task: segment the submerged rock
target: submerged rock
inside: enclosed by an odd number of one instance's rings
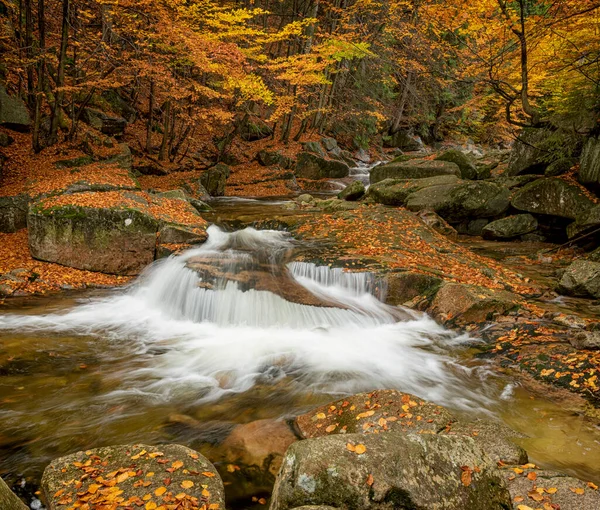
[[[512,239],[535,231],[538,227],[538,222],[531,214],[520,214],[511,216],[498,220],[492,222],[483,227],[482,234],[484,238],[501,240],[506,239]]]
[[[442,175],[454,175],[460,178],[461,172],[457,164],[451,162],[419,159],[412,159],[407,161],[393,162],[388,164],[380,165],[372,169],[370,175],[370,183],[374,184],[385,179],[416,179],[432,177]]]
[[[223,484],[215,468],[204,456],[186,447],[174,444],[155,446],[138,444],[104,447],[77,453],[56,459],[45,469],[41,485],[49,510],[58,510],[67,506],[88,505],[91,509],[117,506],[155,508],[185,501],[186,505],[224,510],[225,506]]]
[[[566,270],[563,275],[557,288],[557,292],[561,294],[580,297],[585,297],[600,298],[600,263],[582,259],[580,260],[575,260]]]
[[[570,219],[575,219],[579,215],[594,205],[590,198],[577,186],[569,183],[559,178],[543,178],[535,181],[525,186],[515,193],[511,202],[512,206],[521,211]]]
[[[427,434],[391,433],[377,435],[351,434],[328,436],[296,442],[287,451],[273,493],[270,510],[287,510],[303,505],[328,505],[340,508],[381,509],[393,509],[442,508],[450,510],[505,510],[511,507],[510,495],[501,474],[493,461],[469,438]],[[468,483],[465,474],[468,470]]]
[[[343,191],[338,194],[338,198],[343,200],[350,201],[354,201],[358,200],[364,196],[365,192],[365,188],[364,184],[360,181],[354,181],[346,187]]]

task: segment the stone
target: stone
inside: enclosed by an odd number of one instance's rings
[[[459,178],[455,175],[441,175],[427,178],[415,179],[394,179],[388,178],[371,185],[368,190],[367,196],[377,202],[385,205],[396,206],[404,206],[410,194],[425,188],[442,185],[459,183]]]
[[[384,138],[383,143],[385,147],[394,148],[409,152],[414,151],[418,151],[424,148],[423,143],[420,138],[412,135],[407,131],[401,130]]]
[[[329,152],[334,151],[334,150],[339,148],[337,142],[334,138],[330,137],[324,137],[321,139],[321,143],[325,149]]]
[[[501,473],[491,459],[470,438],[441,435],[392,433],[382,434],[342,434],[296,442],[290,446],[283,461],[283,465],[273,491],[271,510],[285,510],[304,505],[328,505],[340,508],[371,509],[408,509],[443,508],[449,510],[505,510],[511,508],[511,499]],[[461,481],[464,466],[477,466],[477,470],[469,471],[472,481],[468,485]]]
[[[566,270],[563,275],[557,288],[557,292],[561,294],[579,297],[585,297],[600,298],[600,263],[582,259],[574,261]]]
[[[163,192],[156,193],[157,196],[163,198],[172,199],[176,199],[186,201],[188,201],[188,197],[184,190],[180,189],[173,189],[175,190],[171,190]]]
[[[181,445],[167,444],[156,446],[135,444],[103,447],[76,453],[56,459],[47,466],[42,477],[41,486],[48,510],[57,510],[65,508],[65,501],[69,500],[69,505],[79,502],[88,504],[90,508],[102,508],[118,504],[122,506],[156,508],[176,501],[175,496],[182,494],[190,507],[202,505],[221,510],[225,510],[225,500],[223,484],[214,466],[202,455]],[[116,481],[115,486],[104,485],[101,480],[108,482]],[[170,483],[165,485],[164,478],[170,478]],[[173,471],[165,473],[167,467]],[[146,487],[143,482],[151,482]]]
[[[600,263],[600,247],[599,247],[594,250],[586,255],[586,259],[591,261]]]
[[[13,233],[19,230],[27,227],[27,217],[29,197],[22,193],[21,195],[0,197],[0,232],[7,233]]]
[[[577,479],[564,474],[546,470],[534,469],[525,469],[522,474],[516,476],[512,468],[508,466],[502,470],[507,482],[507,486],[513,500],[521,501],[533,508],[545,508],[561,510],[595,510],[600,508],[600,492],[588,486],[586,482]],[[529,496],[535,483],[536,489],[546,489],[541,493],[542,499],[536,503]],[[536,477],[534,483],[527,477],[532,471]],[[518,508],[516,501],[514,508]],[[549,493],[548,489],[553,489]]]
[[[584,350],[600,350],[600,331],[581,331],[579,332],[571,333],[569,336],[569,341],[571,345],[577,349]]]
[[[116,150],[112,153],[104,160],[108,164],[115,164],[126,170],[131,171],[133,163],[133,157],[130,149],[127,143],[118,143],[115,148]]]
[[[338,434],[351,434],[356,433],[371,434],[375,432],[404,432],[433,434],[437,433],[455,420],[454,416],[444,408],[419,398],[413,395],[395,390],[378,390],[368,393],[361,393],[329,403],[297,417],[294,423],[301,437],[305,439]],[[379,423],[383,417],[385,427]],[[410,414],[405,410],[410,408]],[[365,428],[366,423],[370,425]]]
[[[279,151],[274,151],[262,150],[257,153],[257,158],[259,162],[262,166],[279,166],[285,169],[292,169],[294,165],[294,161],[290,158],[284,155]]]
[[[561,175],[569,171],[573,167],[575,163],[572,159],[566,158],[562,158],[555,161],[548,166],[543,174],[547,177],[553,177]]]
[[[358,200],[364,196],[365,192],[365,187],[362,182],[357,180],[348,185],[343,191],[338,194],[338,198],[342,200],[350,201],[354,201]]]
[[[331,179],[348,177],[349,173],[349,168],[347,164],[343,162],[334,160],[328,160],[308,152],[303,152],[298,155],[295,172],[296,177],[300,178],[317,180],[327,178]]]
[[[507,170],[505,175],[514,176],[522,174],[543,174],[549,163],[544,159],[546,155],[542,147],[545,141],[551,134],[548,130],[542,129],[529,128],[522,131],[513,146],[510,157]]]
[[[155,162],[151,161],[145,161],[141,164],[139,164],[134,167],[135,171],[142,175],[164,176],[169,174],[169,172],[166,168],[159,164]]]
[[[312,195],[308,194],[300,194],[296,199],[297,202],[302,203],[311,204],[315,202],[315,198]]]
[[[1,477],[0,479],[0,508],[3,510],[28,510],[29,507],[24,504],[11,490]]]
[[[14,141],[14,138],[9,135],[5,133],[0,133],[0,147],[7,147],[11,145]]]
[[[540,179],[542,177],[539,175],[524,174],[526,175],[519,175],[515,176],[503,175],[495,179],[494,178],[494,182],[510,190],[516,188],[520,188],[532,182]]]
[[[578,175],[579,181],[583,184],[592,188],[597,189],[600,187],[600,138],[590,138],[585,145],[581,157],[580,167]]]
[[[577,186],[558,178],[545,178],[537,180],[526,185],[514,194],[511,203],[514,208],[525,212],[555,216],[574,220],[579,215],[594,205],[590,198]]]
[[[205,171],[200,178],[200,184],[205,188],[209,195],[215,197],[224,196],[225,190],[226,182],[232,170],[226,165],[222,163],[220,163]]]
[[[270,473],[274,480],[281,466],[282,459],[288,447],[298,439],[288,424],[282,421],[264,419],[236,426],[222,444],[219,449],[224,452],[223,458],[225,462],[258,468],[262,471]]]
[[[304,151],[312,153],[324,158],[326,157],[326,153],[325,151],[319,142],[314,141],[310,141],[308,142],[304,142],[302,145]]]
[[[492,162],[494,163],[484,164],[480,163],[475,165],[476,169],[476,180],[483,180],[491,178],[492,171],[498,167],[498,162]]]
[[[19,131],[27,131],[31,125],[31,118],[28,110],[24,102],[19,98],[8,95],[6,88],[2,85],[0,85],[0,124],[12,129]]]
[[[464,153],[456,149],[451,149],[438,156],[437,155],[436,160],[454,163],[459,167],[461,176],[464,179],[474,180],[478,179],[478,169],[472,160]]]
[[[81,117],[83,121],[102,133],[107,135],[119,137],[123,135],[128,123],[123,117],[110,116],[99,110],[91,108],[85,108]]]
[[[187,228],[182,226],[170,225],[165,225],[160,229],[159,234],[160,244],[188,244],[190,245],[203,243],[207,238],[206,230],[195,230],[191,228]]]
[[[421,273],[409,271],[388,274],[386,278],[387,288],[386,303],[395,306],[403,305],[419,296],[429,300],[433,298],[443,283],[442,279],[437,277]]]
[[[434,211],[425,209],[418,212],[417,215],[424,223],[434,230],[443,235],[454,239],[457,238],[458,234],[456,230],[450,225],[440,216],[436,213]]]
[[[460,178],[460,168],[454,163],[442,161],[437,161],[418,159],[413,159],[408,161],[394,162],[387,164],[380,165],[372,169],[370,175],[370,183],[374,184],[388,178],[397,179],[415,179],[432,177],[440,175],[454,175]]]
[[[203,201],[193,198],[189,198],[188,201],[194,208],[196,211],[201,212],[208,212],[213,210],[213,208],[209,205]]]
[[[483,228],[482,233],[483,237],[487,239],[493,239],[497,240],[512,239],[535,231],[538,227],[538,222],[531,214],[520,214],[511,216],[498,220],[492,222],[488,224]]]
[[[273,129],[261,119],[255,117],[247,119],[240,127],[240,137],[244,140],[249,142],[261,140],[273,135]]]
[[[503,315],[509,311],[518,308],[521,304],[521,300],[518,296],[507,291],[483,288],[479,286],[455,283],[445,283],[437,293],[429,310],[434,317],[445,324],[456,324],[483,323],[490,320],[499,315]]]
[[[585,235],[590,234],[594,231],[600,229],[600,203],[583,212],[576,217],[574,222],[567,226],[567,233],[570,240]]]
[[[406,206],[410,211],[419,211],[425,209],[431,209],[451,223],[459,223],[466,220],[476,218],[488,218],[498,216],[505,212],[510,204],[508,190],[492,182],[480,181],[464,181],[454,184],[435,186],[423,189],[411,194],[407,199]]]
[[[83,156],[77,156],[73,158],[66,159],[55,161],[54,165],[58,169],[72,168],[76,168],[88,165],[94,162],[94,157],[87,155]]]

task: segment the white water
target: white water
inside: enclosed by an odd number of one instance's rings
[[[397,388],[445,405],[463,409],[476,409],[490,405],[491,399],[486,396],[485,372],[462,367],[451,354],[461,343],[461,339],[437,325],[429,317],[387,306],[377,299],[385,291],[370,273],[348,273],[341,270],[294,262],[284,265],[294,246],[294,240],[283,232],[247,230],[227,234],[214,226],[209,228],[209,240],[201,247],[153,264],[131,288],[118,294],[81,304],[63,313],[40,315],[5,315],[0,317],[0,329],[32,333],[94,335],[101,341],[118,342],[123,349],[148,355],[148,364],[123,376],[118,395],[134,394],[159,401],[184,400],[189,403],[215,400],[226,394],[245,392],[257,384],[272,384],[287,378],[291,391],[342,394],[381,388]],[[242,288],[232,277],[265,266],[281,278],[284,285],[300,285],[332,306],[311,306],[290,302],[271,292]],[[197,260],[217,266],[221,272],[208,283],[207,276],[186,266]]]

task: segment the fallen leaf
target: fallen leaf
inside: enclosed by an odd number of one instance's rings
[[[372,474],[369,474],[366,482],[368,486],[372,486],[374,482],[374,479]]]
[[[193,482],[189,480],[183,480],[185,481],[181,482],[181,487],[184,489],[189,489],[194,486],[194,482]]]
[[[366,448],[365,445],[361,444],[359,444],[355,446],[355,450],[354,450],[356,454],[361,455],[365,453],[366,452]]]
[[[472,479],[472,471],[470,467],[468,466],[462,466],[461,469],[462,470],[461,477],[461,481],[463,485],[467,487],[471,485]]]
[[[163,486],[161,486],[154,491],[155,495],[160,497],[161,496],[167,492],[167,488]]]

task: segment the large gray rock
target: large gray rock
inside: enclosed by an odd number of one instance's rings
[[[368,190],[367,196],[377,202],[385,205],[396,206],[401,206],[405,205],[408,198],[411,194],[422,189],[442,185],[455,184],[459,182],[459,178],[455,175],[442,175],[427,178],[415,179],[392,179],[388,178],[371,185]]]
[[[121,136],[123,135],[128,123],[124,118],[118,117],[110,116],[101,111],[90,108],[85,108],[82,116],[82,120],[94,128],[105,134],[112,136]]]
[[[386,138],[385,136],[383,142],[385,147],[393,148],[397,148],[404,151],[416,151],[421,150],[424,146],[420,138],[412,135],[408,131],[400,130]]]
[[[600,298],[600,263],[588,260],[580,259],[573,262],[565,271],[556,290],[561,294],[573,296],[584,297]]]
[[[444,435],[408,434],[391,432],[386,434],[348,434],[310,439],[292,444],[284,457],[283,464],[273,491],[270,510],[287,510],[303,505],[328,505],[340,508],[366,509],[416,509],[435,508],[451,510],[505,510],[511,507],[511,499],[501,474],[493,461],[468,437],[453,437]]]
[[[569,341],[573,347],[577,349],[592,350],[600,350],[600,331],[581,331],[579,332],[570,332],[569,337]]]
[[[326,153],[319,141],[310,141],[302,144],[303,150],[307,152],[310,152],[324,158],[326,157]]]
[[[584,185],[596,188],[600,187],[600,138],[590,138],[585,145],[581,158],[581,162],[579,172],[579,181]]]
[[[453,184],[429,187],[412,193],[408,198],[406,204],[407,208],[412,211],[419,211],[425,209],[431,209],[451,223],[459,223],[465,220],[475,218],[486,218],[498,216],[507,210],[510,203],[508,190],[492,182],[479,181],[475,182],[467,181]]]
[[[48,510],[56,510],[73,507],[78,508],[87,503],[86,508],[110,508],[125,507],[165,508],[169,505],[185,501],[183,508],[212,508],[222,510],[226,507],[223,484],[215,468],[204,456],[186,447],[174,444],[155,446],[136,444],[104,447],[77,453],[56,459],[45,469],[41,484]]]
[[[365,192],[365,188],[364,184],[360,181],[354,181],[346,187],[343,191],[338,194],[338,198],[343,200],[350,201],[354,201],[358,200],[364,196]]]
[[[498,220],[492,222],[483,227],[482,232],[483,237],[489,239],[496,239],[500,240],[505,239],[512,239],[535,231],[538,227],[538,222],[531,214],[520,214],[511,216]]]
[[[294,165],[294,161],[290,158],[284,155],[279,151],[260,150],[257,155],[257,158],[260,164],[264,166],[273,166],[277,165],[285,169],[291,169]]]
[[[25,103],[16,97],[9,96],[4,86],[0,85],[0,124],[4,125],[12,129],[23,131],[29,129],[31,122],[31,117]]]
[[[588,234],[600,229],[600,204],[594,206],[578,215],[573,223],[567,226],[567,233],[570,240],[580,236]]]
[[[523,174],[543,174],[549,163],[543,159],[547,155],[542,147],[545,141],[551,134],[548,130],[530,128],[523,131],[515,142],[510,156],[508,168],[505,174],[513,176]]]
[[[26,195],[22,194],[21,195],[0,197],[0,232],[7,233],[12,233],[24,228],[27,226],[27,221],[28,203],[29,199]]]
[[[343,162],[335,160],[328,160],[314,154],[307,152],[303,152],[298,155],[295,172],[296,177],[315,180],[327,178],[343,178],[349,176],[349,166]]]
[[[0,480],[0,508],[3,510],[28,510],[28,508],[11,490],[1,477]]]
[[[478,170],[472,159],[462,152],[456,149],[451,149],[436,157],[436,160],[451,162],[456,164],[460,168],[461,176],[464,179],[474,180],[478,179]]]
[[[220,163],[205,171],[200,178],[200,183],[206,190],[210,196],[216,197],[223,196],[225,192],[226,181],[230,175],[231,171],[230,167],[222,163]]]
[[[443,279],[417,272],[407,271],[389,274],[386,278],[387,286],[386,303],[390,304],[394,306],[405,305],[416,298],[428,300],[432,299],[443,283]]]
[[[388,178],[397,179],[414,179],[425,178],[442,175],[454,175],[458,177],[461,175],[460,168],[454,163],[443,161],[436,161],[420,159],[413,159],[408,161],[393,162],[388,164],[380,165],[372,169],[370,175],[370,183],[374,184]]]
[[[513,196],[511,203],[513,207],[521,211],[570,219],[575,219],[580,214],[589,209],[594,205],[590,198],[577,186],[558,178],[545,178],[531,182],[516,192]]]

